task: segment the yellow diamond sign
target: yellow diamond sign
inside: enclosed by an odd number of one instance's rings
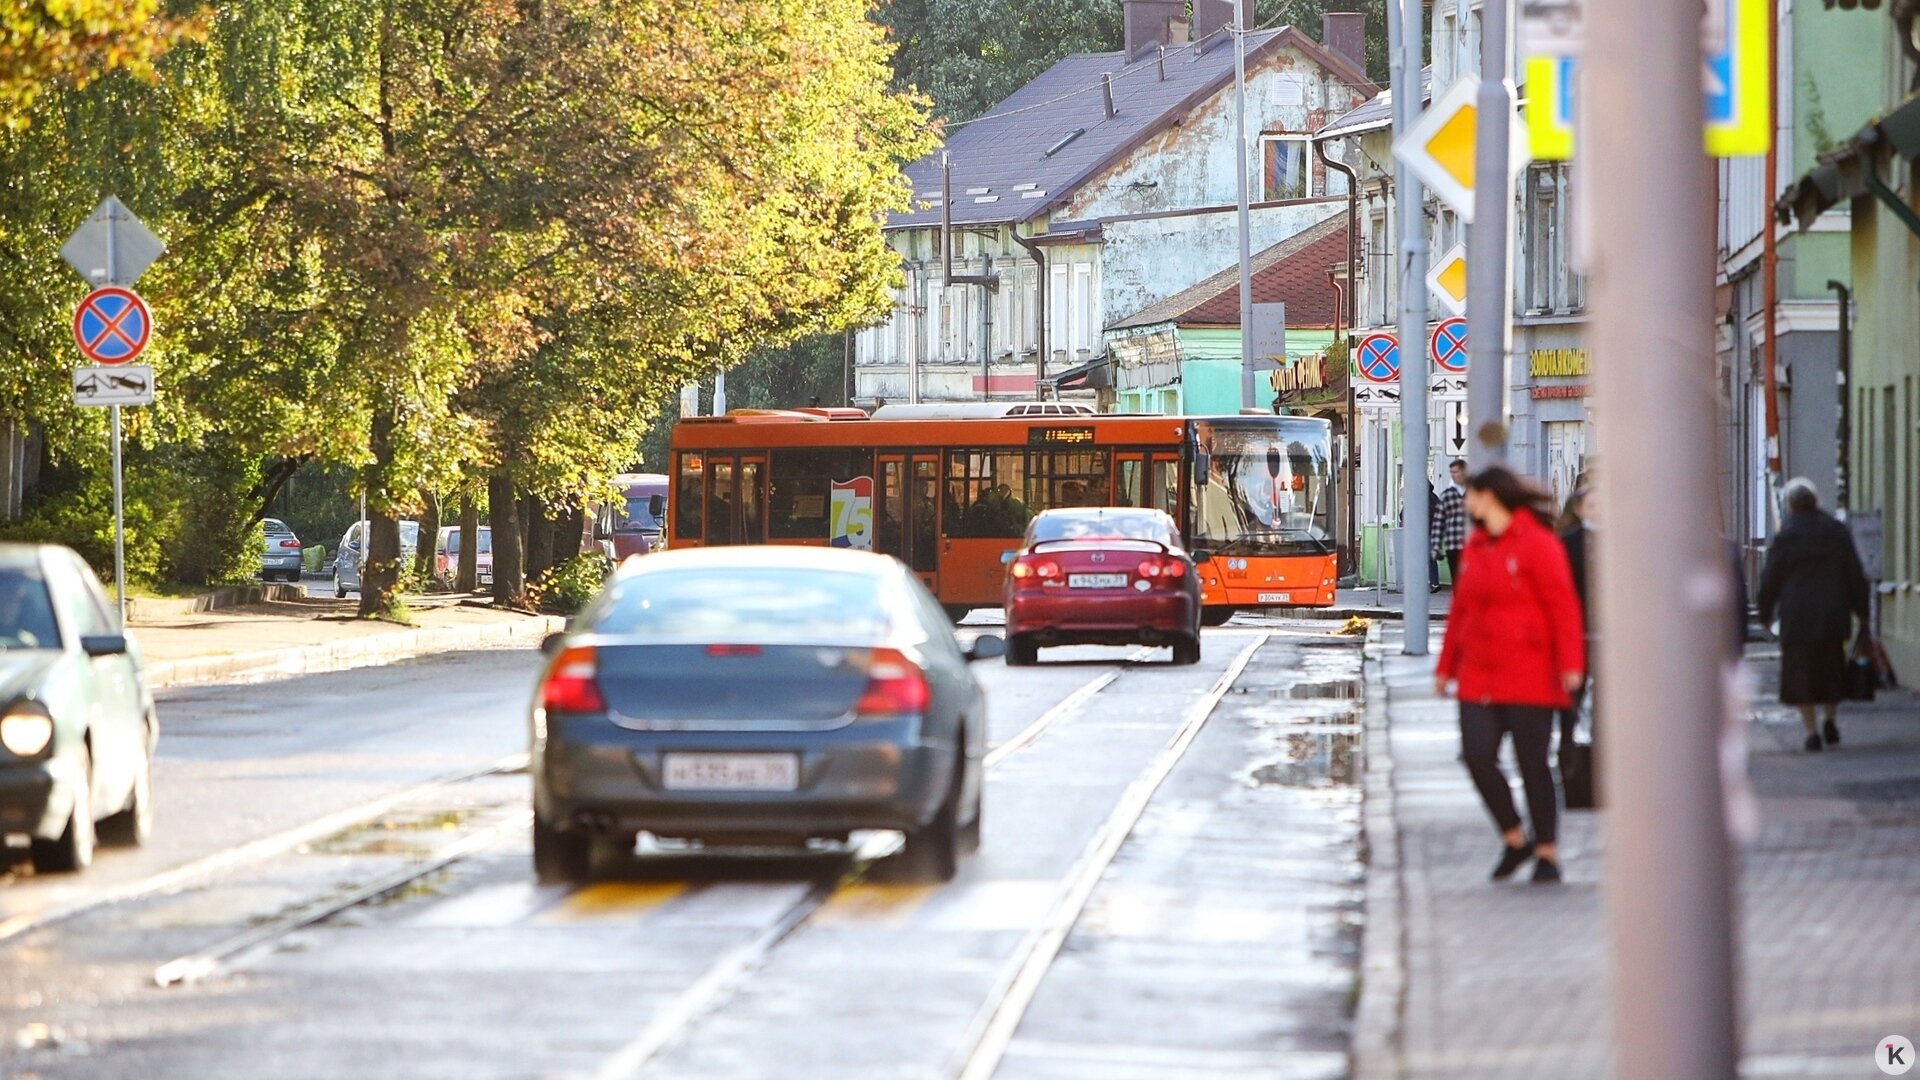
[[[1472,223],[1474,199],[1478,78],[1467,74],[1454,82],[1419,118],[1408,132],[1397,133],[1392,152],[1437,196],[1465,222]],[[1525,125],[1517,119],[1509,128],[1514,136],[1508,153],[1509,181],[1530,161]]]
[[[1428,272],[1427,283],[1434,296],[1455,315],[1466,315],[1467,284],[1468,280],[1466,253],[1464,244],[1457,244],[1439,259]]]

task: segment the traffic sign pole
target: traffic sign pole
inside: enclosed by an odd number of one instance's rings
[[[123,436],[121,406],[115,403],[111,408],[111,447],[112,485],[115,525],[115,581],[121,628],[124,634],[127,620],[127,593],[125,576],[123,478]],[[107,270],[109,286],[118,286],[118,214],[110,213],[108,218]],[[143,335],[140,343],[143,348],[148,336]],[[152,328],[149,320],[148,334]]]
[[[1426,289],[1427,231],[1423,186],[1410,164],[1397,158],[1396,194],[1400,237],[1400,367],[1403,487],[1401,573],[1404,630],[1403,654],[1415,656],[1427,655],[1429,632],[1429,499],[1431,484],[1428,474],[1429,441],[1427,411]],[[1421,112],[1420,74],[1423,60],[1422,0],[1387,0],[1395,135],[1398,141],[1412,129]]]
[[[1468,375],[1469,417],[1473,432],[1468,458],[1470,470],[1476,471],[1506,460],[1508,444],[1505,389],[1511,330],[1510,236],[1513,189],[1510,166],[1513,90],[1509,73],[1509,0],[1484,0],[1482,7],[1481,68],[1476,104],[1474,215],[1469,231],[1468,290],[1469,341],[1472,358]]]

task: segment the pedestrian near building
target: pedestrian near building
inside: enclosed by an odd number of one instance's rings
[[[1763,626],[1778,618],[1781,649],[1780,702],[1798,707],[1806,732],[1805,750],[1812,752],[1824,748],[1841,742],[1836,713],[1848,690],[1847,643],[1858,617],[1861,637],[1866,639],[1869,614],[1869,585],[1848,528],[1820,509],[1817,490],[1809,479],[1797,478],[1787,484],[1784,495],[1786,516],[1766,555],[1758,596],[1759,615]],[[1825,713],[1824,733],[1817,725],[1817,710]]]
[[[1466,545],[1436,676],[1438,693],[1458,695],[1463,760],[1505,844],[1491,877],[1504,880],[1530,860],[1535,860],[1534,882],[1550,883],[1561,879],[1557,849],[1558,795],[1549,760],[1555,711],[1571,707],[1571,693],[1585,682],[1586,659],[1580,609],[1565,548],[1552,530],[1548,497],[1501,466],[1490,467],[1466,480],[1465,510],[1477,527]],[[1511,735],[1525,790],[1534,837],[1528,840],[1514,805],[1510,783],[1498,761],[1501,741]]]
[[[1461,556],[1468,543],[1468,512],[1465,504],[1466,494],[1467,466],[1463,460],[1456,459],[1449,464],[1450,482],[1440,492],[1437,511],[1431,515],[1430,542],[1433,556],[1436,560],[1444,559],[1448,567],[1448,579],[1457,590],[1461,571]]]

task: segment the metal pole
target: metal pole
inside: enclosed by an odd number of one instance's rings
[[[1585,6],[1587,80],[1580,97],[1591,121],[1580,152],[1606,164],[1615,179],[1591,187],[1593,234],[1592,336],[1597,436],[1606,458],[1596,483],[1605,539],[1598,547],[1599,731],[1609,826],[1603,890],[1610,932],[1614,1076],[1636,1080],[1731,1080],[1738,1073],[1731,859],[1723,806],[1719,745],[1723,716],[1722,665],[1730,661],[1731,567],[1710,508],[1717,504],[1713,254],[1710,165],[1704,154],[1699,7],[1665,0],[1610,0]]]
[[[127,617],[127,594],[125,577],[121,406],[116,404],[111,407],[111,459],[115,533],[115,580],[121,627],[125,629]],[[117,228],[120,217],[117,208],[110,208],[108,216],[107,284],[119,285],[118,271]]]
[[[724,416],[727,412],[727,401],[725,385],[725,374],[723,370],[716,374],[713,407],[713,416]]]
[[[124,530],[122,464],[122,429],[121,406],[116,404],[111,407],[112,441],[112,481],[115,527],[115,576],[121,624],[125,628],[127,616],[127,599],[124,552]]]
[[[1837,374],[1836,481],[1835,506],[1843,512],[1850,508],[1850,444],[1851,350],[1851,291],[1845,283],[1829,279],[1826,287],[1836,292],[1839,306]]]
[[[1510,77],[1509,0],[1483,0],[1480,77],[1476,100],[1474,222],[1469,227],[1468,329],[1470,364],[1468,376],[1469,464],[1474,471],[1506,460],[1509,436],[1506,412],[1506,366],[1511,352],[1512,302],[1510,263],[1513,191],[1508,179],[1514,92]]]
[[[1403,492],[1400,581],[1403,589],[1404,655],[1427,655],[1429,631],[1429,474],[1427,316],[1426,289],[1427,229],[1423,187],[1406,163],[1396,163],[1395,188],[1399,238],[1399,317]],[[1392,88],[1396,139],[1411,129],[1422,113],[1420,78],[1423,56],[1421,0],[1388,1]]]
[[[1241,403],[1243,410],[1256,408],[1256,387],[1252,333],[1252,289],[1250,265],[1250,207],[1246,86],[1246,44],[1251,0],[1235,0],[1236,14],[1234,33],[1236,53],[1235,62],[1236,146],[1240,329],[1241,363]]]

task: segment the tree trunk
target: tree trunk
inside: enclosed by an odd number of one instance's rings
[[[418,543],[414,561],[414,579],[417,588],[425,588],[429,582],[437,584],[435,572],[438,550],[438,537],[441,524],[442,502],[438,494],[430,491],[422,491],[425,508],[419,523]]]
[[[576,501],[557,521],[554,532],[554,561],[557,566],[583,553],[586,521],[584,510]]]
[[[526,606],[525,585],[519,516],[519,506],[511,477],[502,470],[489,476],[489,512],[493,549],[494,581],[492,595],[497,604],[523,610]]]
[[[366,469],[368,532],[362,567],[359,614],[363,617],[387,615],[395,604],[400,565],[400,531],[388,485],[395,452],[393,437],[396,423],[392,410],[383,408],[376,411],[372,419],[369,446],[374,460]]]
[[[479,516],[476,501],[470,496],[462,499],[459,514],[460,541],[457,572],[454,587],[456,591],[465,593],[476,591],[477,581]]]
[[[526,499],[525,513],[528,542],[526,556],[526,574],[529,580],[536,579],[554,564],[554,530],[544,499],[537,495],[529,494]]]

